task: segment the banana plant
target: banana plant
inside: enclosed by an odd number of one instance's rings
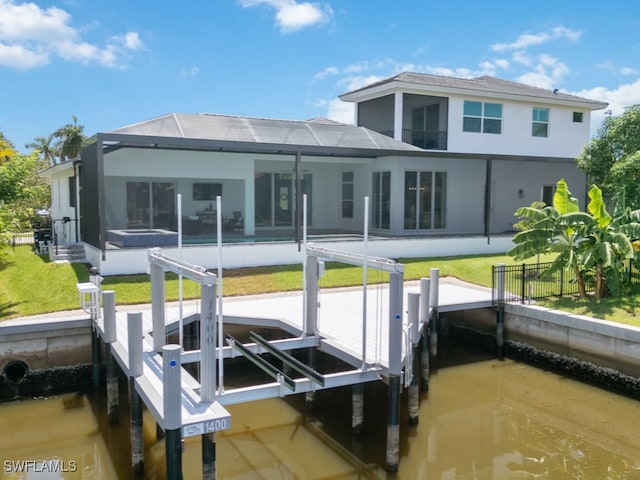
[[[600,189],[595,185],[590,188],[587,212],[580,211],[578,201],[572,196],[564,180],[559,180],[552,205],[539,210],[528,207],[522,207],[515,212],[516,216],[529,219],[529,228],[516,234],[513,239],[515,245],[508,253],[517,260],[523,260],[541,253],[557,253],[557,257],[545,273],[552,273],[564,268],[570,268],[574,273],[581,298],[587,298],[585,279],[593,270],[595,283],[595,295],[597,299],[607,294],[620,295],[623,289],[624,260],[635,257],[633,242],[640,239],[640,211],[631,211],[627,209],[616,209],[613,217],[608,212]]]

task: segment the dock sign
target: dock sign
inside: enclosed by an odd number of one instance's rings
[[[183,426],[182,431],[182,436],[185,437],[193,436],[208,433],[212,433],[224,430],[229,429],[231,425],[231,416],[220,418]]]

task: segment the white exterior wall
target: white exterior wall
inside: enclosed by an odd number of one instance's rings
[[[76,236],[75,230],[76,222],[74,221],[76,214],[75,207],[70,206],[69,178],[73,177],[74,172],[72,168],[68,168],[52,176],[50,181],[52,202],[51,207],[51,219],[56,220],[68,217],[73,221],[64,225],[62,222],[55,222],[55,233],[57,237],[57,242],[61,245],[75,242]],[[54,227],[52,221],[52,228]]]
[[[502,155],[516,155],[576,158],[589,139],[590,111],[577,108],[540,103],[530,103],[502,100],[489,97],[451,96],[449,100],[448,151],[466,153]],[[470,132],[463,132],[463,108],[465,100],[496,103],[502,103],[502,125],[501,134],[490,134]],[[548,137],[532,137],[532,112],[534,107],[549,108]],[[583,123],[573,123],[573,111],[584,111]]]
[[[414,258],[480,254],[501,254],[513,247],[511,236],[492,237],[489,243],[485,237],[480,236],[466,237],[444,237],[422,238],[370,239],[367,248],[367,255],[391,258]],[[272,242],[255,244],[246,243],[236,244],[222,244],[222,268],[237,268],[257,266],[300,264],[304,258],[304,251],[299,251],[296,242]],[[106,250],[105,255],[106,260],[102,260],[102,251],[85,244],[88,261],[99,269],[100,275],[142,274],[148,271],[148,249],[136,248],[117,250]],[[218,265],[217,246],[185,245],[180,253],[176,247],[162,249],[164,253],[175,258],[179,256],[184,261],[210,269],[216,269]],[[360,254],[364,254],[364,242],[360,240],[345,241],[323,241],[316,244],[333,249]]]

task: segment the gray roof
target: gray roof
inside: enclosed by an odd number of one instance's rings
[[[304,121],[294,121],[209,114],[186,114],[172,113],[105,133],[141,136],[228,142],[237,142],[248,146],[271,145],[330,148],[361,149],[418,152],[423,150],[421,149],[365,128],[344,124],[321,118]]]
[[[481,94],[507,95],[559,102],[580,103],[591,109],[605,108],[608,103],[596,101],[573,95],[563,93],[558,90],[549,90],[511,81],[504,80],[490,76],[484,76],[468,79],[407,72],[399,74],[344,94],[339,97],[345,100],[352,100],[349,96],[378,87],[391,86],[395,84],[412,84],[418,87],[431,87],[435,90],[449,91],[454,90],[474,91]]]

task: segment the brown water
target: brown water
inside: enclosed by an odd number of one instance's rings
[[[365,386],[365,423],[363,435],[353,438],[350,431],[350,388],[318,392],[318,406],[312,417],[304,412],[302,398],[276,399],[229,407],[233,429],[217,435],[218,479],[337,479],[380,478],[453,480],[458,479],[640,479],[640,406],[638,402],[511,361],[489,360],[440,370],[432,376],[429,393],[422,396],[419,426],[410,428],[402,418],[400,469],[396,477],[383,470],[386,438],[386,387],[379,382]],[[103,393],[29,401],[0,406],[0,478],[21,479],[61,478],[70,479],[109,479],[130,477],[126,397],[123,393],[120,426],[107,428],[104,419]],[[155,425],[151,416],[145,415],[145,479],[164,479],[164,443],[155,441]],[[201,478],[200,437],[191,437],[186,440],[183,462],[184,479]],[[48,460],[67,472],[42,473],[43,463],[31,465],[29,475],[16,472],[19,462]]]

